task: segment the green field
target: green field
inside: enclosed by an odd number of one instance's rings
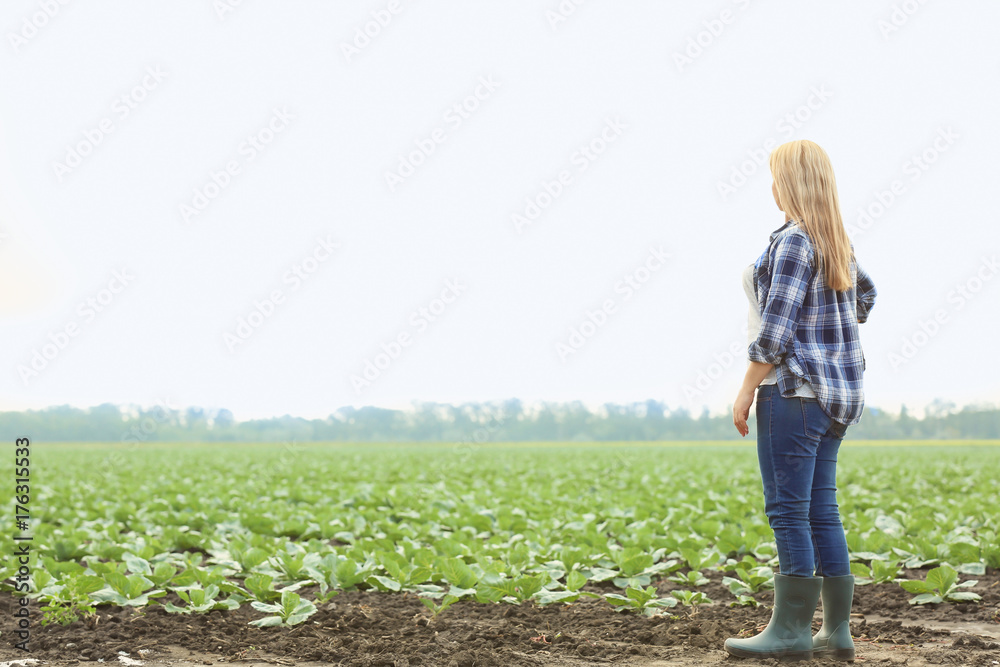
[[[341,444],[32,444],[31,452],[32,586],[51,617],[66,612],[65,621],[94,604],[159,605],[170,592],[171,610],[186,613],[251,604],[285,623],[299,622],[310,613],[311,603],[354,588],[417,592],[436,605],[457,598],[555,603],[577,600],[586,582],[607,582],[608,597],[671,575],[697,592],[700,571],[720,567],[755,591],[775,567],[773,537],[766,520],[754,445],[689,441],[685,443]],[[1000,566],[1000,442],[910,443],[845,442],[840,454],[839,499],[859,577],[875,562],[875,578],[890,581],[895,570],[947,563],[968,576]],[[16,565],[9,561],[2,586],[9,590]],[[739,600],[741,586],[735,584],[726,604]],[[283,599],[285,608],[263,606]]]

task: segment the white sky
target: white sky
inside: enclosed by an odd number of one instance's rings
[[[732,402],[745,370],[747,303],[739,277],[784,219],[773,203],[766,163],[724,199],[718,188],[749,155],[791,139],[810,138],[828,150],[837,174],[841,203],[859,258],[880,290],[876,308],[862,329],[867,405],[895,411],[941,398],[958,404],[999,402],[1000,268],[982,263],[1000,252],[995,196],[1000,113],[1000,5],[994,2],[844,1],[582,2],[565,21],[550,22],[558,2],[399,1],[389,23],[348,61],[342,47],[390,2],[244,1],[221,17],[210,0],[167,2],[5,0],[0,11],[0,261],[4,352],[0,376],[0,410],[113,402],[231,409],[238,419],[286,414],[320,418],[345,405],[408,406],[412,400],[581,400],[590,405],[653,399],[719,413]],[[557,345],[609,298],[615,310],[575,354],[561,360]],[[223,337],[276,289],[283,302],[232,352]],[[350,379],[401,333],[410,343],[359,393]],[[563,191],[519,234],[511,218],[565,170]],[[204,210],[184,222],[181,210],[232,160],[240,169]],[[652,247],[670,255],[629,298],[615,284],[647,262]],[[867,230],[857,231],[858,211],[897,181],[897,196]],[[385,179],[404,155],[444,138],[394,190]],[[424,329],[410,315],[439,297],[450,279],[464,287]],[[102,124],[111,130],[73,169],[56,174],[71,148],[94,137]],[[315,251],[323,258],[298,285],[287,273]],[[604,132],[611,141],[592,160],[577,152]],[[703,52],[679,68],[675,56],[700,38]],[[448,110],[477,91],[480,97],[464,118]],[[941,323],[930,337],[918,332],[937,313]],[[701,373],[709,374],[699,395],[685,395]],[[259,151],[243,142],[263,130]],[[904,338],[917,345],[903,364]],[[78,304],[103,298],[100,312]],[[913,166],[925,149],[934,163]],[[339,248],[317,251],[318,237]]]

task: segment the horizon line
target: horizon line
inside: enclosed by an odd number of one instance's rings
[[[563,406],[578,403],[583,405],[591,414],[602,414],[604,405],[638,405],[651,401],[659,402],[670,412],[685,410],[694,418],[701,417],[707,409],[709,418],[720,417],[732,413],[732,402],[726,408],[713,410],[707,405],[692,406],[681,404],[675,406],[661,399],[649,398],[638,400],[620,401],[606,400],[598,402],[579,399],[563,400],[541,399],[522,399],[515,397],[498,399],[450,401],[419,399],[412,399],[405,405],[398,402],[379,405],[369,403],[356,406],[352,404],[338,406],[323,414],[310,415],[272,412],[264,416],[260,414],[248,416],[222,406],[189,405],[177,406],[166,400],[146,405],[137,402],[117,403],[106,401],[88,406],[83,406],[66,403],[50,404],[43,407],[0,408],[0,413],[18,413],[37,412],[66,407],[87,412],[104,405],[114,405],[124,414],[138,410],[149,411],[160,406],[183,413],[192,408],[202,409],[209,416],[228,409],[236,423],[274,419],[291,418],[309,421],[327,419],[343,409],[358,410],[372,408],[414,414],[418,404],[456,407],[468,404],[490,405],[516,400],[520,402],[526,413],[530,414],[547,404]],[[936,398],[918,407],[907,405],[905,401],[898,402],[900,408],[906,407],[908,416],[919,419],[927,418],[927,409],[936,404],[946,408],[944,414],[958,413],[970,409],[974,411],[1000,410],[1000,405],[984,400],[960,405],[950,400]],[[901,414],[901,409],[894,410],[865,403],[865,409],[877,414],[884,413],[898,418]]]

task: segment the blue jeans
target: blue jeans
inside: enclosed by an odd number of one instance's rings
[[[848,549],[836,499],[836,466],[838,450],[847,427],[828,416],[814,398],[782,397],[777,385],[759,385],[756,398],[757,449],[765,499],[765,512],[775,536],[781,574],[794,576],[830,576],[842,576],[850,574]]]

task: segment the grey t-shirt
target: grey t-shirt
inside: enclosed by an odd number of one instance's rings
[[[750,303],[748,319],[748,345],[757,338],[761,325],[761,318],[760,309],[753,278],[755,265],[752,263],[743,270],[743,287]],[[815,398],[815,393],[807,380],[795,392],[792,396],[810,397]],[[772,368],[761,382],[760,385],[777,383],[775,368]],[[750,363],[749,357],[747,363],[748,367]]]

